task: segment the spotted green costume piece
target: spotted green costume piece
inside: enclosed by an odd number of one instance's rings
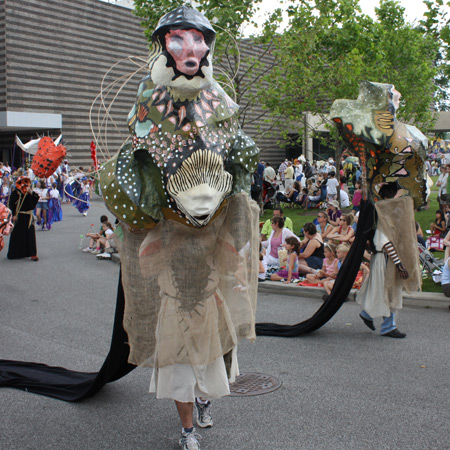
[[[232,177],[232,189],[228,196],[244,191],[249,192],[251,173],[256,169],[259,153],[254,141],[245,134],[239,127],[237,116],[238,107],[216,82],[210,88],[202,90],[196,99],[176,102],[171,96],[168,88],[154,85],[148,76],[140,84],[136,102],[129,115],[129,124],[133,142],[126,145],[109,161],[100,170],[100,184],[106,206],[120,220],[134,229],[148,229],[164,218],[176,218],[188,225],[192,224],[177,207],[167,191],[167,183],[170,177],[176,174],[182,163],[200,149],[222,157],[225,169]]]

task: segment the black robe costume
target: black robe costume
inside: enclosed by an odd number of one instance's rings
[[[8,206],[11,210],[14,216],[17,216],[17,220],[12,231],[10,238],[7,259],[17,259],[26,257],[37,256],[35,228],[34,226],[33,211],[39,200],[39,195],[35,192],[24,194],[20,191],[16,189],[10,195]]]

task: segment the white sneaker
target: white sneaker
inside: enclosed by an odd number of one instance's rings
[[[87,247],[81,251],[86,252],[92,252],[93,250],[93,248],[89,247]]]
[[[87,212],[85,212],[83,213],[81,214],[86,217],[87,216]]]
[[[200,450],[200,446],[198,440],[202,438],[201,437],[198,433],[196,433],[195,427],[191,432],[187,432],[183,431],[181,437],[179,441],[180,446],[182,447],[182,450]]]
[[[98,259],[111,259],[111,254],[110,254],[106,252],[99,254],[97,256]]]
[[[206,428],[214,426],[213,425],[213,420],[211,414],[211,402],[209,402],[209,400],[207,404],[202,404],[197,401],[197,399],[195,399],[195,405],[197,413],[197,425],[202,428]]]

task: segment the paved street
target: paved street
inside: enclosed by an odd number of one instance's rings
[[[292,339],[261,337],[253,344],[244,343],[238,348],[241,372],[261,372],[282,379],[282,388],[262,396],[225,398],[213,403],[215,427],[202,431],[202,450],[307,450],[450,449],[450,310],[442,308],[404,308],[397,324],[408,336],[402,340],[383,338],[370,331],[358,317],[359,306],[348,301],[326,326],[309,336]],[[93,222],[98,229],[100,215],[105,213],[112,218],[99,201],[95,201],[86,219],[70,205],[63,205],[64,221],[54,225],[52,231],[37,231],[39,263],[28,260],[7,261],[7,246],[0,254],[0,358],[33,361],[91,372],[99,369],[109,349],[119,269],[118,265],[79,251],[80,234],[85,233]],[[157,400],[148,391],[151,369],[140,369],[105,387],[97,396],[83,402],[72,404],[12,389],[0,389],[0,450],[54,449],[85,450],[177,450],[180,428],[173,401]],[[322,304],[316,299],[259,293],[257,320],[293,323],[309,317]]]

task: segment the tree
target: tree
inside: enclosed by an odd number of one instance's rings
[[[395,0],[383,0],[376,10],[377,20],[361,13],[358,0],[299,0],[287,8],[289,24],[284,33],[273,37],[276,46],[275,55],[279,63],[274,69],[270,78],[272,88],[264,92],[260,99],[275,116],[283,114],[292,122],[301,122],[304,113],[308,111],[322,116],[324,122],[333,100],[340,98],[357,98],[360,81],[365,80],[394,84],[402,94],[403,101],[398,115],[400,119],[417,123],[425,131],[433,124],[433,114],[430,110],[436,90],[434,80],[438,72],[435,61],[439,46],[433,36],[422,28],[406,23],[403,9]]]
[[[432,0],[423,2],[428,6],[428,11],[424,14],[424,18],[420,21],[420,25],[425,33],[432,36],[439,44],[439,49],[436,58],[436,65],[438,72],[435,82],[437,88],[436,103],[437,110],[450,110],[450,19],[445,10],[445,2],[442,0]],[[450,0],[446,4],[448,9],[450,6]]]

